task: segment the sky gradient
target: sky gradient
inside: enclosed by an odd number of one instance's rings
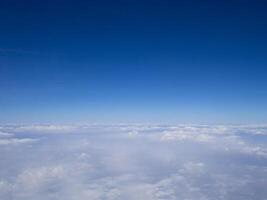
[[[266,123],[267,107],[267,67],[267,36],[267,5],[262,1],[236,1],[232,2],[222,1],[103,1],[18,1],[0,1],[0,122],[31,122],[35,123],[50,122],[153,122],[224,123]]]

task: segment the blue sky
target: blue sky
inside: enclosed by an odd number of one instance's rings
[[[209,1],[71,1],[0,1],[0,122],[78,122],[82,121],[97,122],[178,122],[201,123],[266,123],[267,105],[266,79],[267,25],[266,3],[259,1],[237,1],[231,2]]]

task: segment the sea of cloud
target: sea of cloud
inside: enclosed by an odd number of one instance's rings
[[[134,200],[267,200],[267,126],[263,125],[166,125],[128,124],[104,124],[46,125],[13,125],[0,125],[0,200],[7,200]]]

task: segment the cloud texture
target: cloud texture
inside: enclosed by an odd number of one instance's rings
[[[8,125],[0,127],[0,200],[57,200],[61,199],[70,200],[122,200],[126,199],[145,200],[241,200],[263,200],[267,199],[266,187],[267,183],[267,126],[219,126],[197,125],[144,125],[140,124],[90,125],[52,125]]]

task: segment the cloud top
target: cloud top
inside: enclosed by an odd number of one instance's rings
[[[97,124],[69,125],[55,125],[10,125],[1,127],[0,138],[0,199],[7,200],[57,200],[61,199],[72,200],[83,200],[87,199],[98,200],[102,199],[113,200],[131,199],[150,200],[174,199],[209,200],[249,200],[253,199],[265,200],[267,196],[266,188],[267,182],[267,148],[266,144],[267,138],[267,126],[229,126],[187,125],[153,125],[131,124],[113,124],[109,125]]]

